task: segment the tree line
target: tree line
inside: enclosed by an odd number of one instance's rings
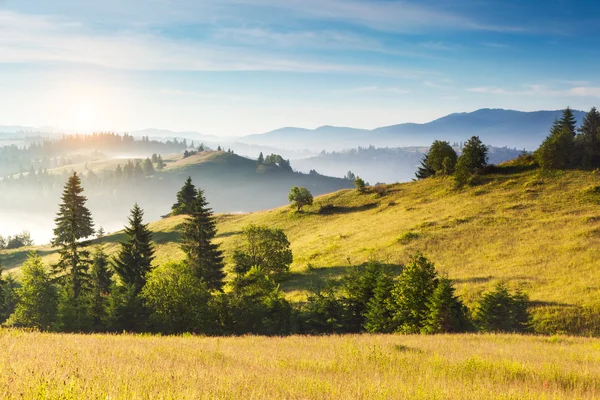
[[[91,213],[88,209],[79,176],[73,173],[65,186],[55,221],[53,245],[59,248],[59,261],[48,270],[34,251],[22,266],[20,283],[11,276],[0,275],[0,317],[7,326],[69,332],[157,332],[170,334],[188,332],[215,335],[249,333],[271,335],[299,333],[363,332],[459,332],[477,329],[488,331],[523,331],[530,328],[526,297],[522,292],[510,293],[503,284],[484,296],[472,314],[455,294],[452,282],[444,277],[439,277],[432,263],[419,253],[396,275],[385,265],[374,262],[358,268],[339,281],[328,281],[324,287],[313,291],[304,303],[292,304],[286,299],[278,284],[288,275],[293,256],[288,238],[282,230],[258,225],[247,225],[231,257],[233,263],[230,279],[226,280],[224,253],[214,241],[217,235],[215,219],[202,191],[188,178],[177,194],[170,215],[186,215],[180,230],[180,247],[186,257],[180,262],[166,262],[156,265],[154,236],[143,220],[143,210],[136,204],[132,207],[116,256],[107,255],[100,239],[93,247],[90,238],[95,232]]]

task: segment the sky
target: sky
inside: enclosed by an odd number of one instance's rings
[[[239,135],[260,133],[286,126],[313,128],[323,125],[347,126],[370,129],[405,122],[426,122],[453,112],[472,111],[481,108],[506,108],[528,111],[571,107],[584,110],[600,103],[600,5],[594,1],[522,0],[431,0],[411,1],[373,0],[0,0],[0,125],[50,126],[81,131],[126,131],[155,128],[223,135]]]

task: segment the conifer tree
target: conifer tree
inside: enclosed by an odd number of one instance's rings
[[[176,197],[177,201],[172,207],[172,215],[191,214],[193,209],[197,194],[196,189],[192,182],[191,177],[188,177],[183,186],[181,190],[177,193]]]
[[[181,236],[181,248],[186,255],[186,263],[196,275],[199,278],[204,280],[210,290],[217,291],[221,291],[223,286],[223,280],[225,276],[222,251],[220,250],[218,245],[212,242],[216,234],[216,223],[214,219],[212,211],[209,207],[202,190],[198,190],[196,197],[192,205],[192,209],[184,224]]]
[[[577,138],[577,141],[580,148],[581,164],[585,167],[595,167],[600,165],[600,112],[593,106],[592,108],[586,115],[579,129],[580,134]]]
[[[489,332],[521,332],[529,330],[531,317],[527,309],[528,305],[528,297],[518,290],[513,296],[508,290],[505,284],[499,283],[494,290],[484,294],[479,302],[478,306],[475,313],[474,320],[481,331]]]
[[[563,112],[561,119],[559,120],[559,124],[560,128],[566,128],[571,135],[575,138],[576,132],[576,126],[577,122],[572,109],[568,106]]]
[[[7,323],[12,326],[34,328],[45,330],[51,329],[56,321],[57,309],[57,294],[56,287],[53,285],[49,275],[43,265],[40,257],[35,253],[31,253],[21,269],[21,287],[17,290],[19,301],[14,312],[10,317]]]
[[[92,297],[90,315],[92,319],[92,323],[95,330],[102,329],[105,324],[107,316],[107,303],[112,283],[112,271],[109,267],[108,257],[102,246],[97,246],[93,255],[92,267],[90,272]]]
[[[472,136],[464,145],[461,156],[459,158],[463,158],[470,173],[473,173],[487,165],[488,157],[488,151],[487,146],[484,145],[478,136]]]
[[[257,164],[264,164],[264,157],[262,152],[260,152],[257,162],[259,163]]]
[[[417,167],[417,172],[415,173],[416,177],[418,180],[423,179],[425,179],[434,175],[435,171],[429,164],[428,158],[428,154],[425,154],[422,159],[420,163],[420,166]]]
[[[372,296],[367,305],[367,309],[365,315],[365,328],[368,332],[375,333],[392,333],[396,327],[393,321],[394,310],[391,299],[394,286],[394,280],[391,274],[382,274],[378,277]]]
[[[412,259],[409,264],[405,266],[392,292],[392,300],[395,311],[394,316],[394,322],[399,332],[408,333],[414,333],[419,332],[423,325],[428,313],[427,302],[438,284],[437,273],[433,264],[424,256],[418,252]]]
[[[53,246],[60,246],[59,255],[59,262],[53,266],[54,273],[63,288],[68,295],[70,306],[74,313],[73,317],[78,321],[85,318],[85,301],[80,301],[87,288],[89,261],[89,251],[84,249],[90,241],[80,241],[94,234],[93,223],[90,211],[85,207],[86,197],[82,195],[83,190],[80,179],[75,172],[68,180],[62,195],[59,211],[55,220],[54,237],[52,242]]]
[[[114,262],[114,268],[124,285],[132,288],[137,295],[146,282],[146,275],[151,271],[151,264],[154,259],[154,247],[152,243],[152,234],[147,224],[143,224],[143,211],[136,203],[133,207],[129,219],[129,226],[125,226],[125,231],[126,240],[120,243],[121,248]]]
[[[440,279],[438,284],[427,303],[428,312],[421,333],[442,333],[463,332],[469,329],[469,321],[467,315],[468,311],[466,307],[454,294],[454,288],[451,281],[444,277]]]
[[[156,168],[159,172],[160,171],[164,168],[165,164],[163,161],[162,156],[160,155],[158,155],[156,164],[157,164]]]
[[[549,135],[535,152],[535,156],[540,166],[545,170],[564,169],[572,165],[574,153],[574,144],[573,137],[567,126],[563,126],[560,120],[555,120],[552,127]]]

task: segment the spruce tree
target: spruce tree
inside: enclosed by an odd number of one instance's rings
[[[488,148],[482,142],[478,136],[472,136],[464,145],[461,156],[458,159],[463,158],[470,173],[473,173],[487,165],[488,157]]]
[[[437,273],[433,264],[427,260],[427,258],[420,253],[416,253],[409,264],[405,266],[392,292],[392,299],[394,310],[394,322],[399,332],[408,333],[414,333],[419,332],[423,325],[428,313],[427,302],[438,284]]]
[[[440,279],[427,304],[428,312],[421,330],[422,333],[444,333],[463,332],[469,329],[469,321],[467,315],[468,311],[466,307],[454,294],[455,289],[452,284],[452,281],[444,277]]]
[[[62,199],[56,219],[56,226],[53,232],[55,236],[52,241],[53,246],[60,246],[59,253],[59,262],[53,266],[53,271],[68,297],[70,304],[67,306],[73,310],[74,323],[76,327],[79,321],[86,317],[85,302],[81,299],[87,288],[89,261],[89,251],[84,249],[90,242],[80,240],[92,236],[94,232],[91,214],[85,205],[87,198],[83,196],[80,178],[75,173],[68,180],[63,192]]]
[[[518,290],[513,296],[509,291],[505,284],[499,283],[494,290],[484,294],[479,302],[478,306],[475,313],[474,319],[479,329],[485,332],[522,332],[530,329],[530,315],[527,309],[528,305],[528,297]]]
[[[196,197],[192,205],[192,209],[184,224],[181,237],[181,248],[186,255],[186,263],[196,275],[199,278],[204,280],[210,290],[221,291],[223,286],[223,280],[225,276],[222,251],[220,250],[218,245],[212,242],[216,234],[216,223],[214,219],[212,211],[209,207],[202,190],[198,190]]]
[[[563,109],[563,114],[560,120],[559,119],[559,124],[561,128],[565,128],[570,132],[573,137],[575,137],[576,133],[576,126],[577,122],[573,112],[571,108],[567,107],[564,111]]]
[[[435,170],[429,165],[428,158],[428,154],[425,154],[422,159],[420,163],[420,166],[417,167],[417,172],[415,173],[416,177],[418,180],[425,179],[434,175],[435,174]]]
[[[600,112],[594,107],[593,107],[586,115],[579,129],[580,136],[578,135],[577,139],[581,160],[581,164],[585,167],[595,167],[600,166]]]
[[[574,142],[573,137],[568,128],[564,126],[559,120],[555,120],[552,127],[549,135],[535,152],[535,156],[540,166],[545,170],[563,169],[567,168],[573,164],[574,152]]]
[[[262,152],[260,152],[257,162],[259,163],[257,164],[264,164],[264,157]]]
[[[146,283],[146,275],[151,271],[151,264],[154,259],[154,247],[152,243],[152,234],[147,224],[143,224],[143,211],[136,203],[133,207],[129,219],[129,226],[125,227],[124,232],[126,237],[125,241],[120,243],[121,248],[114,262],[114,268],[124,285],[132,288],[137,295]]]
[[[92,322],[94,330],[101,330],[105,325],[107,314],[107,303],[112,283],[112,271],[109,267],[109,262],[108,257],[102,246],[97,246],[94,252],[90,276],[92,296],[90,314],[92,318]]]
[[[378,277],[372,296],[367,305],[367,309],[365,315],[365,328],[368,332],[375,333],[392,333],[396,327],[393,320],[394,312],[392,302],[392,291],[394,287],[394,280],[391,274],[383,274]]]
[[[188,177],[183,186],[176,196],[177,201],[172,207],[172,215],[189,214],[192,212],[197,193],[196,189],[192,182],[191,177]]]

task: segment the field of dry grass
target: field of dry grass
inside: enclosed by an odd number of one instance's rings
[[[497,335],[440,335],[436,336],[358,335],[311,337],[298,336],[284,337],[168,337],[121,335],[77,335],[38,333],[2,330],[0,338],[0,397],[6,399],[259,399],[267,398],[310,399],[594,399],[600,398],[600,340],[586,338]]]
[[[432,179],[388,186],[383,196],[373,193],[359,194],[354,190],[344,190],[315,198],[315,204],[299,214],[287,207],[248,214],[218,216],[218,239],[227,255],[230,255],[244,226],[253,223],[282,228],[289,237],[294,254],[291,277],[281,285],[291,300],[302,300],[311,284],[325,277],[334,277],[347,271],[348,267],[375,258],[388,263],[400,264],[419,249],[457,284],[457,292],[471,305],[500,279],[527,292],[533,302],[538,331],[549,333],[563,330],[583,334],[600,334],[600,258],[597,253],[600,242],[600,176],[597,172],[569,171],[543,177],[537,170],[515,171],[506,166],[496,173],[480,177],[476,185],[462,190],[454,190],[451,179]],[[151,223],[157,244],[157,263],[182,257],[177,243],[179,226],[184,217],[174,217]],[[18,267],[25,257],[27,249],[3,254],[4,264],[10,268]],[[119,234],[109,236],[103,240],[109,252],[115,252]],[[57,257],[51,249],[41,247],[40,251],[46,262],[53,262]],[[320,211],[322,206],[332,206],[326,212]]]

